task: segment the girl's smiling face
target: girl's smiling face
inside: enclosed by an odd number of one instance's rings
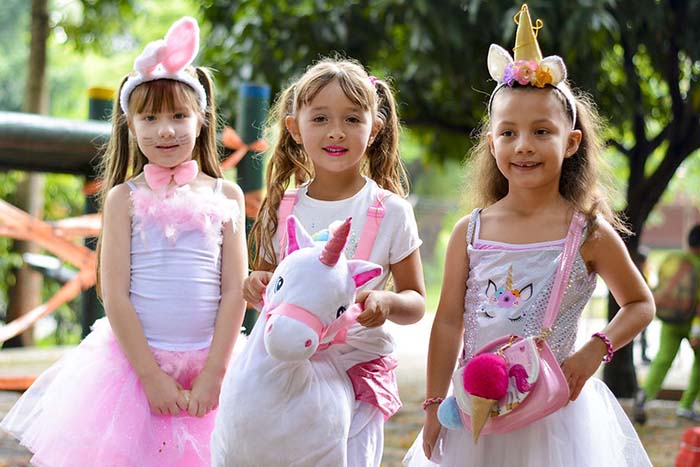
[[[559,190],[559,182],[563,160],[575,154],[581,141],[581,131],[571,129],[571,121],[561,100],[551,88],[540,89],[528,88],[504,89],[494,97],[491,113],[491,129],[487,135],[491,152],[499,169],[509,182],[509,190],[516,188],[545,188]]]
[[[198,114],[184,106],[170,111],[136,113],[130,120],[130,128],[137,140],[138,146],[149,162],[164,167],[174,167],[191,159],[196,140],[200,133],[202,124]]]
[[[295,115],[286,117],[285,125],[296,142],[303,145],[305,150],[313,164],[316,176],[323,173],[332,174],[355,172],[359,174],[361,162],[367,148],[381,127],[381,123],[375,120],[369,109],[364,109],[352,101],[346,96],[337,80],[333,80],[320,90],[308,104],[301,106]]]

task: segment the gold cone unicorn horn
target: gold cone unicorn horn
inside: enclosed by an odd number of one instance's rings
[[[517,25],[517,30],[516,34],[515,45],[513,49],[515,61],[524,60],[534,60],[538,63],[543,59],[542,54],[537,40],[537,36],[536,32],[542,27],[542,21],[537,19],[535,28],[533,27],[529,11],[527,5],[523,4],[520,11],[515,15],[514,19]]]
[[[513,269],[512,263],[509,268],[507,277],[506,282],[506,290],[508,291],[512,290],[513,280],[512,281],[513,275],[512,273]]]

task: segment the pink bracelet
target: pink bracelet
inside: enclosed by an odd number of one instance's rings
[[[601,332],[597,332],[590,337],[596,337],[601,339],[607,348],[607,354],[603,357],[602,362],[608,363],[612,360],[614,353],[614,349],[610,340],[606,335]]]
[[[431,405],[436,404],[438,404],[444,401],[444,397],[431,397],[433,398],[428,398],[423,401],[422,405],[422,409],[425,410]]]

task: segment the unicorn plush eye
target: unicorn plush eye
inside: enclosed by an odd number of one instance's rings
[[[283,277],[280,276],[277,281],[275,285],[274,291],[276,292],[280,290],[284,282],[284,281]]]
[[[336,314],[336,318],[340,317],[346,310],[346,307],[342,306],[340,307],[339,307]]]

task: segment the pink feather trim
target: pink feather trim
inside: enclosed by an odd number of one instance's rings
[[[237,202],[228,198],[221,192],[216,192],[212,189],[195,191],[187,185],[177,188],[165,194],[158,194],[148,189],[135,190],[131,192],[132,210],[134,221],[134,228],[143,235],[146,228],[158,228],[172,244],[176,243],[178,237],[182,232],[201,231],[210,244],[220,244],[222,240],[221,233],[222,226],[229,221],[233,221],[232,225],[235,233],[240,210]]]
[[[463,375],[464,390],[473,395],[492,400],[498,400],[506,395],[508,387],[507,361],[497,354],[485,353],[476,356],[469,361],[466,366]]]

